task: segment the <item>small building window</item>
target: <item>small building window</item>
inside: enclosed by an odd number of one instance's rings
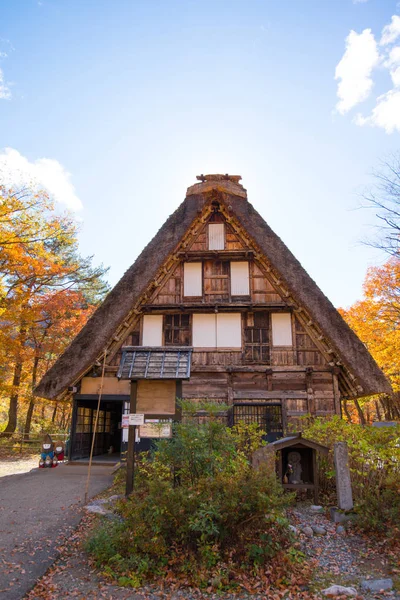
[[[190,316],[187,314],[173,314],[164,316],[164,342],[166,346],[174,345],[181,346],[190,346]]]
[[[143,346],[155,347],[162,346],[162,335],[163,315],[145,315],[143,318],[142,345]]]
[[[272,342],[274,346],[293,346],[292,335],[291,313],[271,313],[272,325]]]
[[[202,262],[194,262],[192,263],[184,263],[184,297],[202,297]]]
[[[230,266],[231,268],[231,296],[247,296],[250,294],[249,277],[249,265],[248,261],[241,261],[239,262],[231,262]]]
[[[209,250],[223,250],[225,247],[225,232],[224,223],[212,223],[208,225],[208,246]]]

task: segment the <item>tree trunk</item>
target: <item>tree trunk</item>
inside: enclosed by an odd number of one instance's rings
[[[366,425],[366,420],[364,414],[358,401],[355,397],[354,399],[354,403],[358,414],[359,420],[362,425]]]
[[[378,420],[379,421],[383,420],[382,419],[380,410],[378,401],[375,401],[375,408]]]
[[[18,405],[19,393],[19,389],[21,378],[23,362],[19,360],[16,364],[14,368],[13,385],[13,392],[11,393],[10,400],[7,426],[2,434],[4,436],[11,436],[15,432],[17,425]]]
[[[54,408],[51,421],[53,425],[55,422],[58,406],[58,402],[56,402]]]
[[[383,409],[384,415],[384,419],[387,421],[389,421],[391,417],[390,414],[390,409],[387,400],[387,396],[385,395],[383,396],[382,394],[379,399],[381,403]]]
[[[343,401],[343,410],[347,418],[349,423],[352,423],[352,419],[350,413],[348,409],[347,401],[345,398]]]
[[[30,400],[26,418],[24,432],[24,439],[29,441],[29,437],[30,431],[32,418],[35,406],[35,403],[32,397]]]
[[[26,440],[29,440],[29,437],[32,419],[33,414],[35,406],[35,400],[33,395],[33,391],[36,386],[37,375],[39,360],[39,356],[35,356],[32,371],[32,380],[31,384],[32,390],[32,394],[30,400],[26,418],[24,431]]]
[[[21,380],[23,364],[22,355],[22,349],[26,340],[26,326],[22,319],[19,331],[19,347],[16,354],[13,378],[13,388],[10,397],[8,419],[7,426],[0,436],[1,437],[10,437],[15,432],[17,425],[18,409],[19,391]]]

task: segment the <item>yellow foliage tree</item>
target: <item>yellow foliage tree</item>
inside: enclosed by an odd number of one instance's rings
[[[28,190],[14,191],[0,188],[0,355],[8,366],[0,372],[0,392],[9,398],[8,422],[3,434],[10,435],[16,430],[18,419],[18,405],[21,397],[29,404],[25,430],[30,428],[34,405],[32,391],[50,354],[52,362],[77,332],[107,290],[107,286],[102,279],[106,271],[103,267],[92,268],[90,258],[82,258],[77,252],[77,226],[69,214],[60,215],[56,212],[52,203],[45,193]]]
[[[358,301],[347,310],[339,309],[342,315],[366,346],[378,364],[390,380],[395,393],[392,399],[381,397],[385,417],[400,417],[400,409],[398,399],[400,391],[400,259],[394,256],[382,266],[370,268],[367,273],[363,288],[364,296],[362,300]]]

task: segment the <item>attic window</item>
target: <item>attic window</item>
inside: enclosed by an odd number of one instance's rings
[[[293,343],[292,338],[291,313],[271,313],[272,327],[272,341],[274,346],[292,346]]]
[[[210,223],[208,226],[208,246],[209,250],[223,250],[225,246],[224,223]]]

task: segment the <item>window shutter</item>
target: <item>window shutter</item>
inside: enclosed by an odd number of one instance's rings
[[[242,344],[241,339],[241,313],[217,313],[217,347],[237,348],[241,348]]]
[[[249,264],[246,260],[242,262],[231,262],[231,295],[236,296],[246,296],[250,294],[249,279]]]
[[[224,231],[224,223],[215,223],[210,225],[209,223],[208,228],[209,250],[222,250],[225,248]]]
[[[292,336],[291,317],[291,313],[272,313],[271,317],[272,319],[272,340],[274,346],[292,346]]]
[[[145,315],[143,318],[143,325],[142,346],[148,346],[153,347],[162,346],[162,335],[163,315]]]
[[[202,262],[194,262],[192,263],[184,263],[184,296],[188,297],[195,296],[202,296]]]
[[[216,346],[216,313],[210,314],[193,314],[193,327],[192,338],[194,347],[215,348]]]

